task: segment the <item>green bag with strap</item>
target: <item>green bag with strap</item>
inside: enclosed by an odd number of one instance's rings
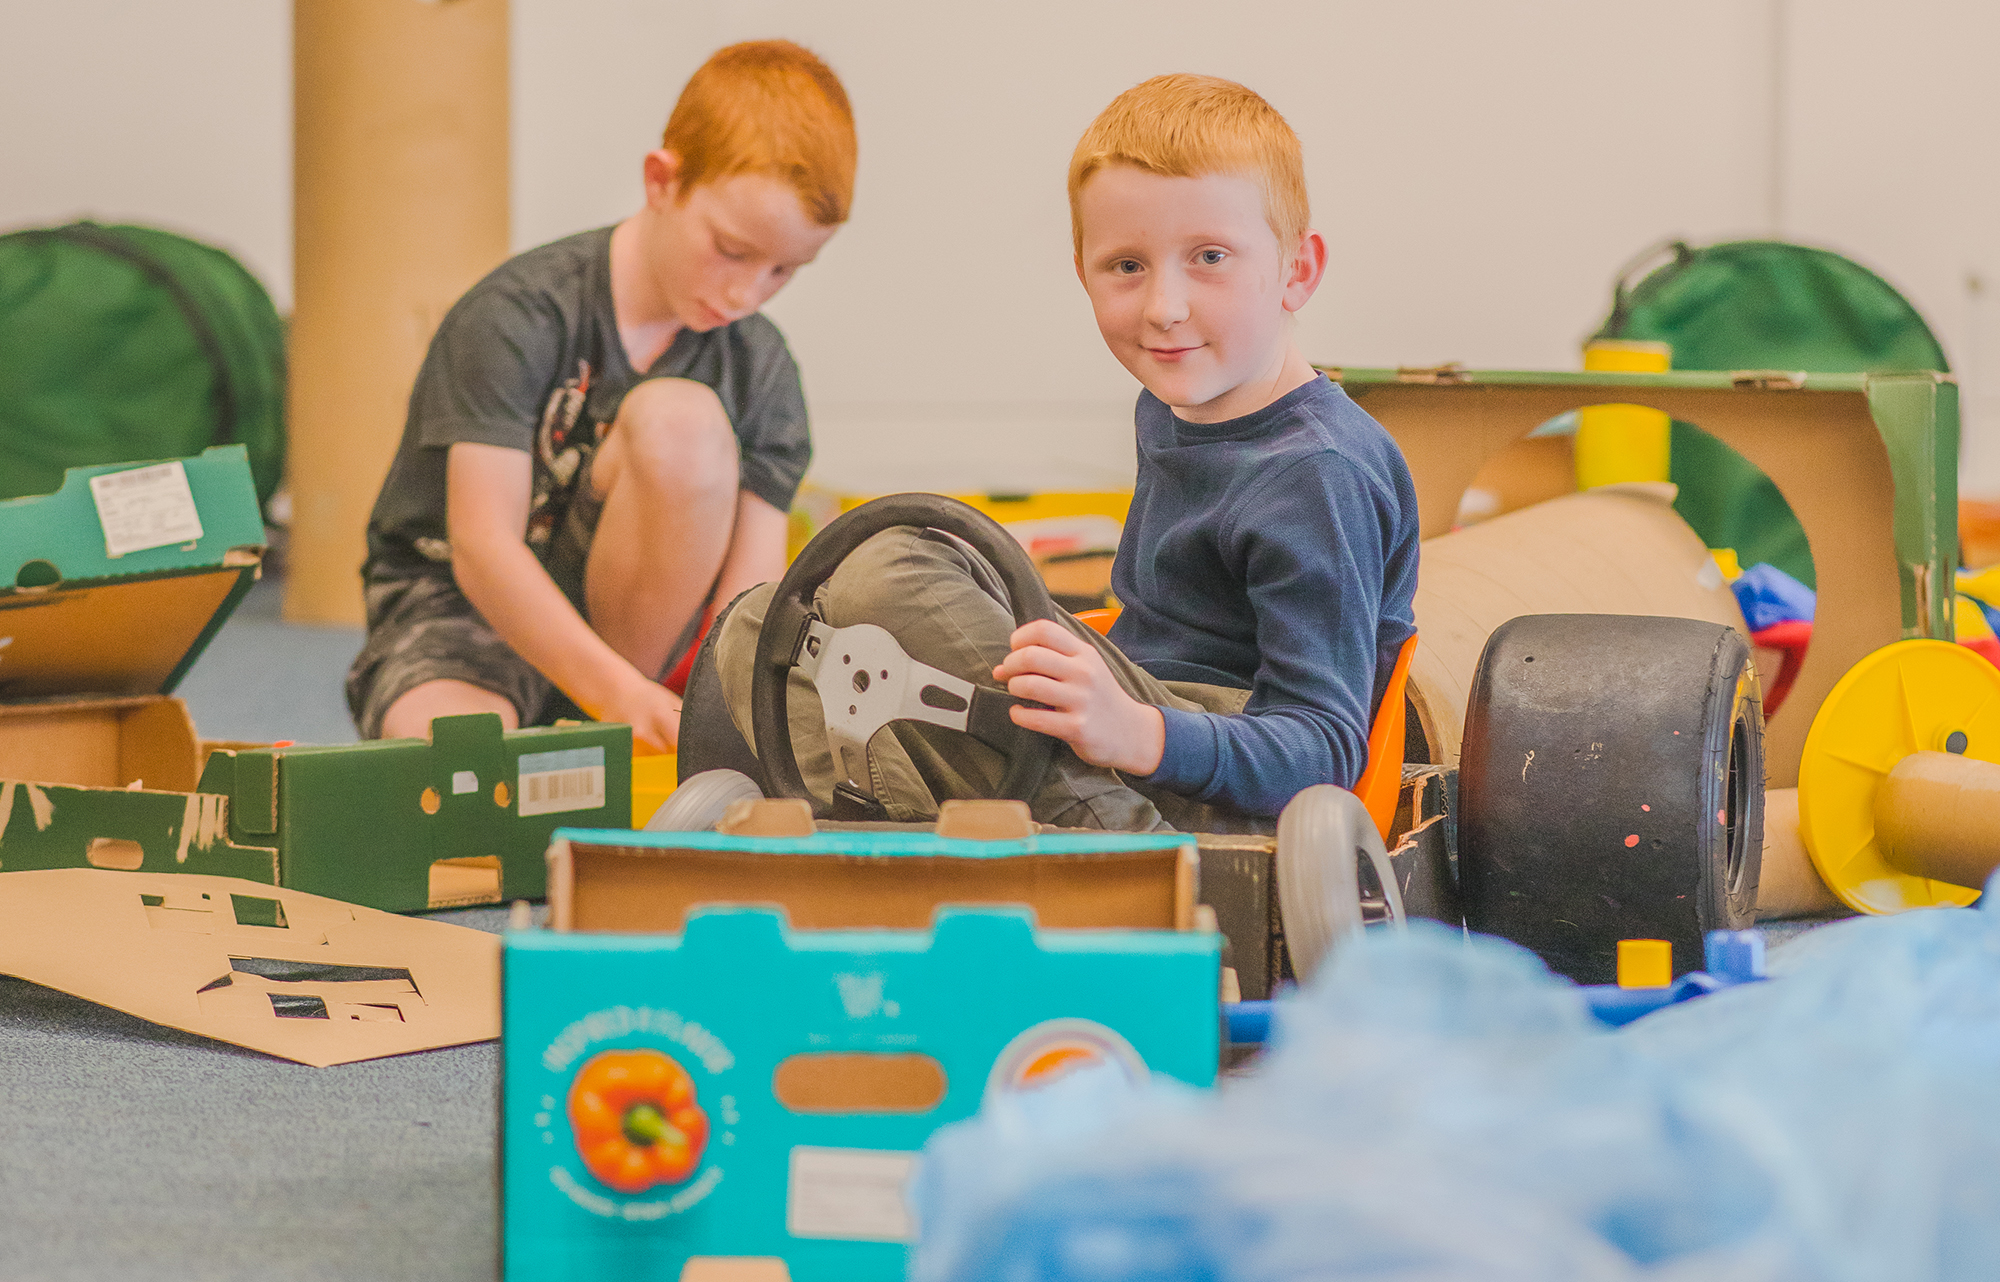
[[[1773,241],[1729,242],[1698,249],[1678,240],[1663,248],[1673,257],[1631,287],[1630,278],[1661,251],[1649,251],[1617,284],[1612,311],[1596,338],[1660,341],[1671,345],[1673,368],[1693,370],[1776,370],[1841,373],[1948,369],[1943,352],[1922,317],[1896,290],[1868,269],[1830,251]],[[1766,561],[1812,587],[1816,584],[1806,537],[1789,506],[1770,480],[1727,445],[1686,423],[1674,422],[1671,437],[1671,478],[1680,488],[1675,508],[1712,548],[1734,547],[1743,566]]]
[[[68,467],[196,455],[212,444],[244,444],[261,501],[269,498],[281,479],[284,460],[284,328],[263,286],[231,254],[156,228],[81,223],[0,235],[0,499],[54,492]]]

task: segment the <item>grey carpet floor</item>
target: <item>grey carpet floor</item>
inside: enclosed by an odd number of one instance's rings
[[[302,744],[347,743],[357,738],[345,704],[343,678],[364,637],[359,628],[308,627],[284,623],[280,617],[284,588],[282,577],[268,574],[248,594],[175,691],[188,704],[199,734],[206,739],[269,742],[288,740]]]
[[[496,1136],[498,1057],[495,1042],[326,1068],[306,1067],[166,1028],[23,981],[0,977],[0,1278],[10,1282],[96,1282],[130,1278],[211,1282],[292,1279],[332,1282],[491,1279],[497,1274]],[[498,931],[505,911],[486,909],[434,914],[439,919]]]

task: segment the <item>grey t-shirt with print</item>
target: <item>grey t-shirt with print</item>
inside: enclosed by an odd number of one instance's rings
[[[650,377],[681,377],[708,385],[717,395],[740,444],[740,486],[782,511],[788,510],[812,455],[807,418],[797,367],[778,328],[760,313],[704,333],[683,328],[648,371],[634,371],[618,334],[610,286],[610,227],[571,236],[515,256],[482,280],[454,305],[434,336],[412,392],[403,439],[370,518],[367,581],[450,574],[446,521],[446,458],[449,445],[463,440],[520,449],[533,454],[533,501],[526,541],[544,562],[584,461],[632,386]]]

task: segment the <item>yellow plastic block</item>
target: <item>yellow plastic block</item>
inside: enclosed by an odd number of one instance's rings
[[[1617,981],[1620,988],[1659,988],[1671,986],[1673,980],[1672,945],[1670,941],[1655,939],[1626,939],[1619,942],[1617,950]]]
[[[1968,595],[1961,594],[1955,597],[1955,636],[1960,642],[1992,638],[1995,634],[1979,604]]]
[[[1736,550],[1732,548],[1710,549],[1712,557],[1726,582],[1733,582],[1741,576],[1743,572]]]
[[[677,788],[677,755],[672,753],[650,753],[643,755],[635,753],[632,763],[631,787],[632,829],[642,829],[644,825]]]
[[[1670,417],[1663,412],[1636,405],[1614,404],[1586,407],[1578,411],[1578,426],[1574,446],[1578,489],[1628,482],[1664,482],[1669,480],[1670,444]],[[1670,366],[1670,348],[1664,343],[1599,340],[1585,346],[1584,369],[1590,372],[1665,372]]]
[[[1977,573],[1961,571],[1957,577],[1957,589],[1962,595],[1969,596],[1990,605],[2000,606],[2000,565]]]

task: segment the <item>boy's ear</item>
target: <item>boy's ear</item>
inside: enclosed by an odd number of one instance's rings
[[[1287,311],[1296,312],[1310,300],[1322,281],[1328,262],[1328,249],[1323,236],[1317,230],[1307,229],[1302,235],[1297,249],[1293,255],[1284,290],[1282,304]]]
[[[642,170],[648,205],[657,208],[663,203],[677,203],[679,196],[679,181],[682,165],[681,157],[674,150],[663,148],[647,153],[643,160]]]
[[[1078,281],[1087,288],[1087,283],[1081,259],[1080,253],[1073,256],[1073,264]]]

